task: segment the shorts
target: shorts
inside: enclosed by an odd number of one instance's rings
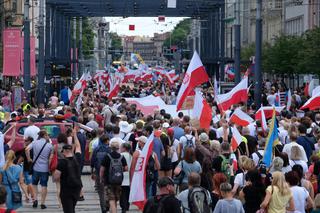
[[[116,201],[120,200],[121,190],[121,184],[120,186],[116,185],[109,185],[105,186],[105,192],[108,199],[109,200],[116,200]]]
[[[38,185],[40,180],[40,185],[43,187],[47,187],[48,184],[49,174],[48,172],[41,172],[33,171],[32,178],[32,184],[34,185]]]
[[[24,177],[24,181],[26,185],[30,185],[32,182],[32,177],[29,173],[29,171],[24,171],[23,173]]]

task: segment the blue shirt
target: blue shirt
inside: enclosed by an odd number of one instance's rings
[[[69,88],[65,88],[60,91],[61,100],[66,104],[70,103],[69,102],[68,89]]]
[[[312,138],[305,136],[299,136],[297,139],[297,143],[303,147],[306,153],[307,159],[309,160],[312,154],[313,150],[315,150],[314,144],[314,140],[313,142]]]
[[[159,162],[161,158],[161,153],[164,149],[163,145],[160,139],[156,137],[154,137],[153,144],[153,150],[157,155]]]
[[[173,126],[174,135],[174,139],[180,140],[181,137],[184,136],[184,131],[181,127],[175,126],[174,128]]]

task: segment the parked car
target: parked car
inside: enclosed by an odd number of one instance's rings
[[[60,133],[62,133],[66,132],[68,128],[73,128],[73,123],[70,121],[60,120],[56,120],[52,118],[48,118],[44,119],[36,119],[35,123],[33,123],[41,129],[45,129],[48,133],[53,144],[57,144],[57,138]],[[23,149],[24,147],[24,132],[25,130],[28,126],[28,121],[27,119],[23,119],[23,120],[15,122],[9,123],[4,127],[3,131],[4,137],[4,141],[5,143],[9,142],[13,132],[12,132],[14,128],[13,129],[14,123],[16,126],[16,131],[15,140],[11,148],[14,151],[19,151]],[[88,164],[90,160],[89,157],[89,143],[88,139],[86,143],[85,154],[85,164]]]

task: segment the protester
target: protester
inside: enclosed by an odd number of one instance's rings
[[[7,152],[6,157],[6,162],[2,169],[1,167],[0,170],[0,184],[4,185],[5,186],[6,194],[7,194],[6,199],[6,207],[9,209],[17,209],[21,207],[22,205],[22,195],[20,189],[20,187],[23,183],[23,172],[21,167],[17,165],[14,165],[15,156],[14,152],[11,150]]]
[[[34,189],[35,195],[35,199],[33,202],[33,207],[37,209],[38,203],[38,187],[39,181],[41,186],[41,209],[46,209],[45,201],[46,199],[49,174],[49,165],[53,156],[53,150],[48,133],[44,130],[40,130],[38,134],[38,139],[29,144],[26,149],[26,154],[28,161],[33,163],[32,172],[32,184]],[[33,151],[33,155],[32,160],[30,154],[31,148]]]
[[[121,188],[120,204],[121,210],[122,208],[122,213],[124,213],[127,211],[129,211],[130,203],[129,204],[130,185],[129,172],[127,171],[126,170],[123,174],[124,176]],[[130,153],[131,149],[131,147],[129,143],[123,143],[121,146],[121,154],[126,160],[128,168],[130,168],[131,167],[132,157]]]
[[[57,168],[54,173],[54,177],[55,181],[60,181],[60,196],[63,209],[64,213],[74,213],[76,204],[79,199],[82,186],[80,166],[81,158],[81,147],[76,135],[77,130],[74,128],[73,135],[75,143],[75,150],[73,154],[73,149],[72,145],[66,144],[62,147],[64,158],[59,160]]]
[[[159,194],[149,199],[148,200],[144,207],[143,212],[144,213],[167,212],[165,213],[181,213],[181,206],[179,201],[174,195],[175,192],[173,180],[169,177],[163,177],[159,179],[158,184],[159,190]]]
[[[116,213],[117,211],[117,203],[120,199],[121,190],[121,186],[123,179],[123,172],[127,171],[128,169],[127,163],[125,158],[121,155],[118,153],[120,148],[120,142],[119,142],[113,141],[115,142],[111,142],[110,147],[111,149],[111,153],[106,155],[101,164],[99,175],[100,175],[100,180],[101,184],[105,186],[105,190],[107,199],[109,200],[110,210],[111,213]]]

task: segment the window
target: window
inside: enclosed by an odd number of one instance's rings
[[[44,126],[40,126],[39,128],[44,129],[48,132],[50,138],[57,138],[57,136],[61,133],[61,129],[60,129],[59,125],[42,125]],[[23,126],[18,129],[18,134],[23,135],[25,130],[28,126]]]
[[[289,35],[301,35],[303,32],[303,16],[302,16],[286,21],[286,34]]]
[[[12,0],[12,11],[13,13],[17,13],[17,0]]]

